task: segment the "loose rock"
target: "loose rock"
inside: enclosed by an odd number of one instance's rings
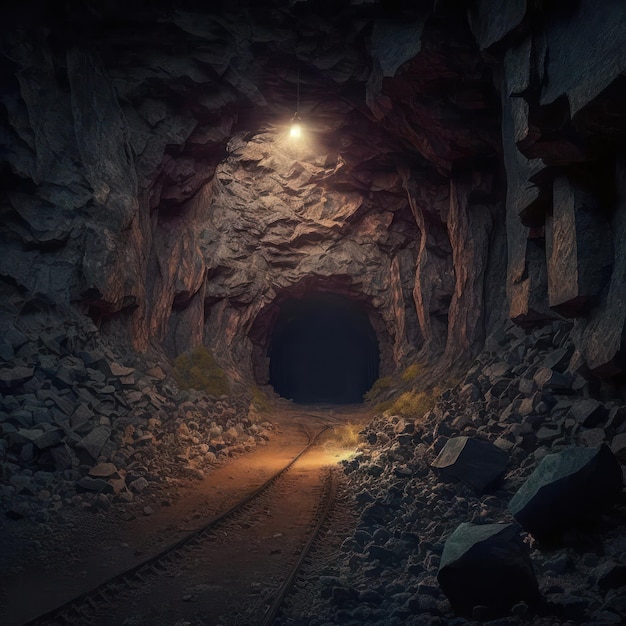
[[[539,539],[551,539],[556,534],[586,518],[599,516],[600,512],[616,501],[622,491],[622,472],[618,462],[607,445],[596,448],[572,447],[562,452],[545,456],[537,468],[517,492],[509,504],[509,509],[523,528]]]
[[[538,599],[538,588],[528,546],[523,543],[516,524],[494,524],[478,525],[462,523],[446,541],[437,578],[444,592],[457,612],[472,617],[475,607],[485,607],[481,612],[481,619],[507,614],[513,606],[522,601],[533,603]]]
[[[471,485],[481,492],[497,481],[505,472],[509,459],[508,454],[498,447],[487,442],[472,438],[464,437],[457,437],[449,440],[431,465],[441,471],[445,475],[465,482]]]

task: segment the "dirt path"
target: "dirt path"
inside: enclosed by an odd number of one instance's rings
[[[290,567],[310,533],[322,489],[322,468],[298,463],[265,496],[256,501],[244,515],[220,528],[199,546],[186,552],[183,562],[170,567],[164,575],[144,586],[95,622],[101,626],[115,626],[127,620],[136,625],[166,626],[184,621],[212,626],[217,625],[252,624],[262,617],[268,600],[289,572]]]
[[[369,417],[362,407],[295,407],[288,405],[275,412],[271,419],[278,427],[267,445],[217,468],[202,481],[189,482],[177,488],[174,499],[159,500],[160,494],[155,495],[151,514],[126,520],[114,511],[101,515],[76,511],[69,515],[64,526],[36,527],[33,523],[15,522],[0,541],[30,542],[28,548],[17,546],[9,563],[3,564],[0,585],[4,592],[4,607],[0,609],[0,623],[17,626],[91,588],[100,582],[144,560],[233,505],[289,462],[308,442],[308,434],[327,424],[340,426],[349,422],[364,423]],[[311,521],[323,470],[349,454],[351,450],[338,444],[331,429],[320,444],[303,457],[279,487],[279,493],[258,510],[253,509],[246,520],[238,521],[244,531],[228,542],[217,537],[210,550],[197,554],[178,571],[155,587],[153,595],[144,591],[93,623],[108,624],[173,624],[191,619],[191,623],[236,624],[238,605],[261,604],[285,565],[284,554],[296,552]],[[284,564],[274,568],[274,562]]]

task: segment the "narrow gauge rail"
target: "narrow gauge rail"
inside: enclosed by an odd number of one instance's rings
[[[302,567],[323,530],[330,514],[337,490],[336,473],[330,469],[326,477],[324,492],[320,501],[319,508],[317,514],[317,522],[312,532],[289,573],[275,594],[273,602],[270,605],[259,623],[259,626],[271,626],[280,613],[283,602],[290,592]]]
[[[313,435],[305,428],[308,441],[305,447],[286,465],[261,485],[226,511],[216,516],[200,527],[158,553],[136,565],[113,576],[55,608],[27,622],[24,626],[43,626],[53,624],[84,625],[101,608],[112,605],[115,596],[148,583],[150,577],[158,576],[167,571],[167,567],[181,557],[185,549],[199,545],[216,529],[222,524],[234,518],[246,509],[294,466],[296,462],[313,447],[321,435],[332,427],[328,424]],[[327,516],[335,493],[334,476],[331,472],[326,483],[318,514],[318,522],[291,572],[275,594],[274,600],[262,618],[262,624],[270,624],[279,611],[281,604],[294,582],[297,572],[309,551]]]

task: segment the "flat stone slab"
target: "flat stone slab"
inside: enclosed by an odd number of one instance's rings
[[[131,367],[127,367],[115,362],[110,362],[109,366],[112,376],[118,377],[123,376],[128,376],[134,373],[135,369]]]
[[[621,433],[614,437],[611,443],[611,449],[612,451],[620,461],[621,463],[626,464],[626,433]]]
[[[597,516],[601,511],[609,506],[620,496],[623,482],[621,467],[618,461],[607,445],[603,445],[597,448],[573,447],[559,453],[546,455],[535,470],[512,498],[508,508],[524,529],[539,539],[551,539],[564,530],[589,517]]]
[[[34,443],[37,448],[41,450],[53,447],[58,445],[62,443],[61,431],[58,429],[51,429],[46,431],[39,437],[34,440]]]
[[[107,478],[116,475],[118,471],[117,467],[112,463],[105,462],[103,463],[99,463],[89,470],[89,476],[96,478]]]
[[[508,454],[498,447],[488,442],[467,437],[456,437],[447,441],[444,447],[430,466],[441,471],[444,475],[471,485],[479,491],[483,491],[502,477],[507,467],[509,460]]]

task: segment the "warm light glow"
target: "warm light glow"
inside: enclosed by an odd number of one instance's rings
[[[295,139],[300,138],[301,134],[301,124],[297,121],[293,121],[291,125],[290,132],[290,137]]]

